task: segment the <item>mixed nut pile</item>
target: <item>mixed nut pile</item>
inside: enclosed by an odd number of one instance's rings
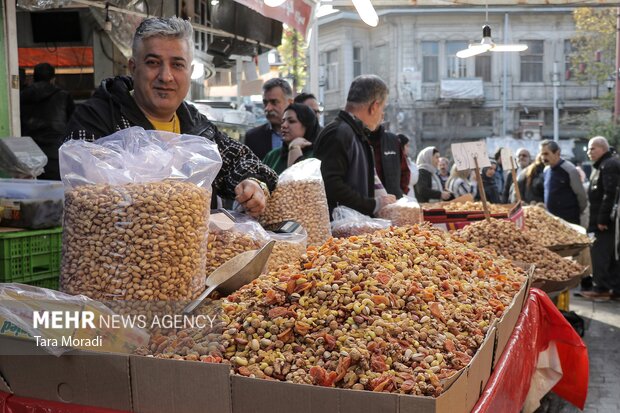
[[[538,206],[524,206],[525,224],[525,232],[533,238],[537,239],[539,243],[546,247],[565,245],[586,244],[590,244],[590,240],[588,236],[573,229],[565,222],[560,219],[553,216],[544,209]]]
[[[482,248],[489,247],[493,249],[499,254],[512,260],[535,265],[534,275],[535,279],[553,280],[562,281],[578,275],[584,271],[583,267],[575,262],[564,258],[542,246],[536,239],[518,229],[512,221],[492,219],[475,222],[456,232],[457,236]]]
[[[443,390],[443,381],[467,365],[484,339],[490,324],[505,311],[525,280],[524,271],[514,266],[508,260],[454,239],[448,234],[426,225],[407,227],[395,227],[356,237],[331,239],[321,247],[310,247],[299,263],[281,267],[276,271],[262,276],[221,301],[223,323],[218,331],[186,330],[169,337],[154,337],[149,347],[140,352],[158,357],[230,363],[236,373],[246,376],[326,386],[432,396],[438,396]]]
[[[428,203],[422,204],[424,210],[429,210],[441,208],[449,212],[483,211],[483,203],[479,201],[468,201],[466,202],[452,202]],[[499,204],[487,203],[490,214],[508,213],[515,205],[509,204]]]

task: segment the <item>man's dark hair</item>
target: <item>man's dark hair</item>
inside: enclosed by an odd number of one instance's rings
[[[50,82],[55,76],[55,68],[50,64],[45,62],[43,63],[37,64],[34,68],[33,76],[33,80],[36,82],[41,81],[45,81]]]
[[[397,137],[399,138],[401,146],[404,147],[408,142],[409,144],[409,139],[406,135],[402,134],[398,134]]]
[[[303,93],[298,94],[294,99],[294,103],[301,103],[303,104],[306,100],[310,99],[314,99],[318,101],[318,100],[314,94],[302,92]]]
[[[279,78],[273,78],[265,82],[262,87],[264,93],[267,92],[276,87],[280,87],[287,98],[293,98],[293,92],[291,87],[289,83],[285,79]]]
[[[354,105],[368,105],[375,101],[382,102],[387,98],[388,90],[387,86],[383,80],[378,76],[374,75],[362,75],[355,78],[351,84],[347,98],[347,106]]]
[[[552,153],[557,153],[560,149],[559,145],[554,141],[552,140],[545,140],[541,142],[540,145],[541,148],[547,146]]]
[[[498,148],[494,155],[494,159],[495,161],[499,161],[501,157],[501,149],[503,148]]]

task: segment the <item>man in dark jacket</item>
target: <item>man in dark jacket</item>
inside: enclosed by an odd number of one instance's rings
[[[247,147],[223,134],[194,107],[183,101],[189,89],[193,48],[193,29],[188,21],[173,17],[171,18],[147,18],[136,29],[129,67],[132,77],[119,77],[104,80],[92,98],[77,108],[68,125],[68,138],[94,140],[132,126],[139,126],[148,130],[158,130],[202,136],[217,144],[223,164],[212,186],[223,198],[236,199],[250,215],[260,215],[264,210],[269,192],[275,188],[277,181],[277,174],[262,163]]]
[[[49,159],[43,174],[38,178],[60,180],[58,161],[58,150],[63,141],[66,125],[74,110],[74,101],[69,93],[55,86],[55,68],[48,63],[40,63],[35,66],[33,76],[34,83],[20,93],[21,131],[23,136],[31,136]]]
[[[276,149],[282,147],[283,142],[280,130],[285,109],[293,102],[293,92],[288,82],[281,78],[273,78],[264,83],[263,88],[263,99],[264,109],[268,123],[251,129],[246,132],[244,143],[262,160],[272,149]]]
[[[594,285],[592,291],[581,291],[584,297],[596,300],[620,299],[620,264],[615,257],[615,223],[611,216],[617,197],[618,186],[620,185],[620,161],[611,152],[606,138],[599,136],[590,139],[588,146],[588,156],[593,162],[593,169],[591,174],[588,195],[590,203],[590,213],[588,231],[595,233],[595,241],[591,249],[591,255],[593,267],[593,277]]]
[[[569,222],[576,224],[580,224],[580,214],[584,211],[587,206],[587,196],[578,172],[573,164],[561,158],[561,151],[556,141],[546,140],[540,143],[540,153],[542,160],[546,167],[544,171],[544,194],[545,206],[549,212]]]
[[[369,142],[373,149],[374,155],[375,169],[380,180],[388,193],[394,195],[397,199],[400,198],[407,192],[410,178],[410,171],[407,163],[406,156],[401,149],[400,139],[394,134],[387,131],[382,124],[376,130],[370,133],[369,138]]]
[[[395,201],[395,197],[391,195],[375,198],[374,178],[375,174],[374,157],[367,135],[381,124],[388,91],[386,84],[376,75],[362,75],[354,79],[349,90],[345,110],[340,111],[336,119],[325,127],[319,136],[315,145],[315,157],[321,160],[321,170],[324,181],[330,214],[336,206],[341,205],[349,207],[371,217],[384,206]]]

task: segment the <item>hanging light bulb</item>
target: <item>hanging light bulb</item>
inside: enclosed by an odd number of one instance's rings
[[[268,6],[269,7],[278,7],[283,4],[284,4],[286,0],[264,0],[264,4]]]
[[[485,24],[483,27],[483,35],[480,43],[469,44],[468,48],[457,52],[456,56],[460,58],[466,58],[475,56],[489,51],[496,52],[518,52],[526,50],[529,47],[525,44],[495,44],[491,38],[491,27]]]
[[[370,0],[352,0],[353,4],[363,22],[372,27],[376,27],[378,24],[378,16]]]

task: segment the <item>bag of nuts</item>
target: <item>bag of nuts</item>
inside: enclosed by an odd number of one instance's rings
[[[66,142],[59,150],[61,176],[65,187],[65,205],[61,278],[61,290],[71,294],[83,294],[94,299],[123,300],[180,300],[196,298],[205,288],[205,256],[212,184],[222,164],[217,145],[202,137],[153,131],[132,127],[93,142],[74,140]]]
[[[272,193],[267,203],[266,210],[260,218],[261,225],[269,225],[288,220],[292,220],[301,224],[308,234],[308,245],[321,245],[331,237],[331,233],[329,212],[324,185],[320,169],[321,161],[317,159],[308,159],[295,164],[284,171],[280,176],[277,187]]]
[[[307,241],[307,234],[303,228],[301,233],[280,233],[268,232],[269,238],[276,241],[268,261],[265,273],[273,271],[284,265],[299,265],[300,259],[301,256],[306,253]]]
[[[236,256],[244,252],[259,249],[269,241],[269,235],[260,224],[247,215],[235,213],[229,213],[235,218],[235,222],[227,218],[221,220],[216,216],[212,216],[209,222],[208,244],[206,254],[206,275],[208,276],[221,265]]]
[[[343,206],[338,206],[332,211],[333,220],[331,224],[332,234],[335,237],[345,238],[351,236],[374,232],[381,229],[389,228],[391,221],[384,219],[376,218],[372,218],[361,213],[353,209]]]
[[[391,220],[393,225],[400,226],[417,224],[423,222],[423,214],[420,206],[415,198],[405,195],[394,203],[384,207],[378,212],[378,216],[382,218]]]

